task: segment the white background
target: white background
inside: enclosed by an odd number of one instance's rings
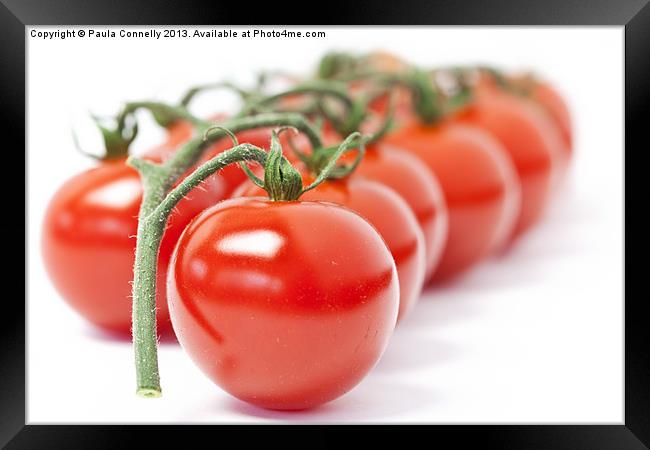
[[[359,29],[327,27],[324,39],[28,39],[28,423],[222,422],[374,422],[497,423],[623,422],[623,68],[623,28],[468,28],[448,27],[396,28],[378,27]],[[285,413],[265,411],[233,399],[209,381],[176,344],[163,344],[159,350],[164,397],[155,400],[135,397],[133,359],[129,343],[107,339],[78,317],[55,292],[43,269],[38,245],[43,211],[51,195],[67,177],[93,164],[74,150],[70,132],[73,125],[88,148],[99,148],[100,140],[87,118],[87,113],[113,114],[123,101],[155,98],[174,102],[187,86],[223,79],[247,83],[258,70],[275,68],[303,74],[311,70],[321,54],[330,49],[361,51],[386,49],[423,65],[484,62],[510,69],[530,68],[549,79],[566,96],[575,120],[575,157],[570,177],[540,225],[524,237],[507,253],[481,264],[452,286],[426,291],[415,311],[397,329],[380,363],[361,384],[342,398],[309,412]],[[220,110],[235,100],[224,94],[204,97],[195,110],[205,115]],[[163,136],[149,120],[135,149],[150,146]]]

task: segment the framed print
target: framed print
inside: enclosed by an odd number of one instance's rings
[[[320,17],[284,26],[278,10],[256,19],[219,4],[205,8],[194,2],[54,2],[2,0],[2,97],[7,146],[6,244],[17,242],[19,197],[12,191],[24,181],[25,304],[7,300],[0,374],[0,442],[8,448],[115,448],[139,433],[172,448],[198,446],[215,431],[281,444],[279,432],[324,448],[339,442],[340,425],[353,425],[384,442],[410,437],[499,448],[646,448],[650,439],[650,403],[644,297],[629,287],[643,279],[644,264],[627,263],[626,243],[647,220],[626,215],[642,210],[642,180],[642,148],[626,154],[639,141],[648,90],[649,7],[646,1],[549,2],[406,2],[379,10],[370,4],[340,13],[330,4]],[[14,251],[7,247],[7,267],[15,268]]]

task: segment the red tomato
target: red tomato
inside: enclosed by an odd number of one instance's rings
[[[435,176],[416,158],[402,152],[397,152],[380,144],[372,144],[367,147],[362,160],[355,170],[352,176],[359,176],[379,182],[389,187],[399,194],[412,210],[423,232],[425,243],[425,280],[430,279],[440,260],[447,236],[448,222],[448,215],[443,193],[439,183]],[[329,124],[325,123],[323,129],[323,140],[326,145],[334,145],[343,139],[332,130]],[[294,139],[297,147],[306,153],[310,153],[310,143],[303,137],[299,136]],[[341,159],[349,163],[356,157],[356,152],[351,152],[344,155]],[[300,164],[294,154],[288,150],[284,155],[293,163]],[[288,133],[281,136],[282,147],[286,149],[290,148],[286,140]]]
[[[354,387],[378,361],[395,326],[399,300],[397,275],[391,255],[381,238],[371,226],[357,214],[332,204],[305,201],[277,202],[259,198],[238,198],[224,201],[203,212],[186,228],[177,245],[168,277],[169,304],[172,321],[180,343],[206,375],[227,392],[244,401],[269,409],[304,409],[335,399]]]
[[[513,236],[520,234],[538,220],[546,207],[555,183],[558,182],[566,162],[566,155],[559,131],[541,111],[530,101],[504,91],[489,89],[479,89],[475,98],[470,107],[457,115],[455,120],[477,126],[489,132],[501,142],[514,163],[521,184],[522,194],[521,208]]]
[[[131,330],[131,305],[130,301],[137,228],[137,218],[142,197],[141,181],[136,170],[126,165],[124,159],[101,164],[70,179],[55,193],[46,212],[42,238],[42,251],[46,268],[55,286],[65,300],[84,317],[91,322],[106,329],[126,334]],[[209,178],[187,198],[181,201],[170,218],[169,226],[161,243],[158,274],[159,278],[157,299],[159,328],[161,332],[171,330],[165,294],[165,275],[173,248],[182,231],[192,218],[204,209],[227,197],[245,176],[239,167],[230,165],[228,170]],[[185,122],[177,122],[169,128],[168,140],[162,145],[147,152],[146,157],[157,162],[168,157],[193,134],[192,126]],[[232,147],[228,138],[215,143],[212,153]],[[255,132],[240,133],[242,141],[254,139]]]
[[[403,127],[385,137],[384,146],[407,150],[417,155],[436,176],[442,188],[447,206],[449,219],[448,237],[440,262],[431,280],[438,281],[450,278],[469,268],[490,252],[502,245],[511,232],[518,214],[519,202],[519,187],[514,168],[503,148],[494,138],[478,128],[447,122],[430,126],[416,124]]]
[[[83,172],[68,180],[54,195],[45,214],[42,239],[42,251],[46,269],[55,286],[65,300],[87,320],[106,329],[126,334],[130,332],[131,322],[131,305],[130,301],[137,228],[137,217],[142,197],[142,188],[139,174],[120,160],[101,164],[97,167]],[[194,191],[191,202],[184,199],[170,217],[170,224],[161,243],[158,274],[157,316],[160,332],[169,331],[170,327],[165,294],[165,275],[173,247],[183,229],[196,214],[211,205],[225,194],[219,178],[212,177],[203,184],[204,189]]]
[[[567,150],[572,151],[573,142],[571,118],[567,104],[557,90],[549,84],[538,82],[533,88],[532,97],[537,103],[541,105],[543,109],[560,129]]]
[[[354,172],[355,176],[360,176],[380,182],[391,188],[404,199],[415,215],[424,236],[426,257],[425,266],[425,280],[430,279],[441,259],[448,232],[448,213],[442,189],[436,177],[415,157],[407,153],[395,150],[381,145],[369,145],[361,162]]]
[[[399,318],[401,319],[416,303],[423,287],[425,272],[425,247],[424,238],[415,216],[403,199],[391,189],[379,183],[361,178],[351,178],[337,181],[327,181],[301,196],[301,200],[329,202],[347,207],[358,213],[374,226],[385,241],[395,261],[399,280],[400,292]],[[245,183],[234,195],[251,196],[264,195],[264,191],[251,183]],[[309,176],[302,177],[309,180]]]
[[[572,149],[572,126],[571,119],[568,107],[565,101],[558,91],[551,84],[539,80],[529,74],[516,75],[506,77],[506,82],[518,89],[522,92],[521,97],[528,97],[534,101],[559,129],[563,141],[565,145],[564,147],[570,157]],[[478,83],[482,89],[500,89],[495,82],[490,76],[484,74],[479,77]]]

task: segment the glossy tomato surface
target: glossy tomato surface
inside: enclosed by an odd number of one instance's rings
[[[487,131],[500,141],[514,163],[521,184],[522,196],[521,208],[513,236],[520,234],[538,221],[547,206],[554,187],[559,181],[567,163],[567,155],[558,129],[531,101],[503,91],[484,89],[478,92],[472,105],[456,118],[461,122],[477,126]]]
[[[299,199],[307,201],[322,201],[344,206],[358,213],[374,226],[386,243],[394,259],[397,268],[400,290],[399,320],[409,312],[417,302],[424,283],[426,254],[424,237],[415,216],[406,203],[395,191],[380,183],[366,179],[353,177],[348,179],[335,181],[326,181],[314,189],[303,194]],[[264,191],[251,183],[246,183],[243,187],[237,190],[236,194],[246,196],[256,196],[265,195]],[[309,175],[305,175],[305,186],[311,181]]]
[[[399,299],[397,275],[391,254],[379,235],[363,218],[349,210],[332,204],[305,201],[275,202],[261,198],[239,198],[224,201],[200,214],[186,229],[175,250],[168,278],[169,305],[172,321],[180,343],[206,375],[222,388],[239,399],[265,408],[278,409],[305,409],[335,399],[355,386],[378,361],[395,326]]]
[[[441,260],[433,276],[432,281],[446,280],[463,272],[503,244],[512,231],[517,217],[520,199],[519,184],[512,164],[499,142],[486,133],[474,127],[446,122],[437,126],[415,125],[403,127],[384,138],[384,145],[396,149],[407,150],[417,156],[436,176],[444,194],[449,220],[448,236]]]
[[[131,321],[131,285],[137,229],[137,218],[142,197],[142,188],[139,174],[120,160],[105,163],[72,177],[55,193],[46,210],[42,233],[42,251],[45,267],[55,286],[65,300],[86,319],[102,328],[126,334],[130,333]],[[165,274],[173,248],[183,229],[196,214],[225,196],[223,185],[218,178],[212,177],[203,183],[203,189],[195,189],[188,198],[182,200],[170,217],[169,225],[161,244],[158,275],[157,315],[160,331],[169,331],[170,325],[166,304],[165,289]]]

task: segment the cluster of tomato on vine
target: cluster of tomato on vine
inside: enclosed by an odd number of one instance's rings
[[[152,101],[128,102],[111,123],[96,119],[106,147],[96,167],[70,179],[53,197],[46,214],[42,248],[47,271],[62,296],[87,319],[102,328],[133,335],[138,394],[155,397],[161,394],[157,352],[157,334],[173,334],[194,361],[220,387],[244,401],[273,409],[302,409],[327,402],[354,388],[379,360],[398,321],[413,311],[424,287],[453,280],[496,251],[507,246],[539,220],[564,178],[572,152],[571,124],[565,100],[548,84],[530,75],[514,76],[486,67],[447,67],[423,70],[385,53],[358,55],[331,53],[322,58],[316,76],[299,80],[280,74],[266,74],[255,88],[246,90],[225,81],[193,88],[175,105]],[[194,97],[210,89],[230,89],[242,96],[239,112],[201,120],[189,111]],[[167,141],[137,157],[128,154],[138,131],[138,112],[146,109],[167,132]],[[268,85],[279,79],[289,86],[269,93]]]

